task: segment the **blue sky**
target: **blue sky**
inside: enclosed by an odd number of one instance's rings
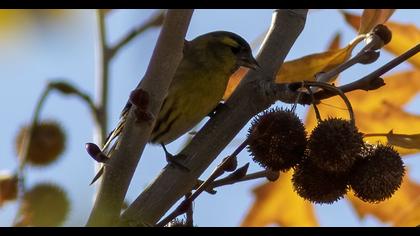
[[[66,78],[82,90],[93,96],[94,92],[95,64],[96,19],[93,10],[72,10],[73,17],[63,26],[61,22],[51,23],[46,29],[30,28],[12,40],[0,39],[0,82],[0,105],[2,112],[0,127],[2,134],[0,141],[0,171],[16,169],[16,155],[14,149],[14,139],[19,128],[30,120],[37,99],[48,81],[57,78]],[[71,211],[65,226],[81,226],[85,224],[92,206],[94,188],[88,185],[94,174],[92,160],[84,151],[84,143],[92,141],[93,124],[88,110],[78,99],[60,96],[54,93],[49,98],[41,114],[42,119],[51,119],[59,121],[67,132],[67,147],[61,159],[47,168],[28,167],[27,172],[29,187],[40,182],[55,182],[62,186],[68,193],[71,203]],[[147,67],[159,30],[153,29],[148,31],[123,48],[115,58],[110,69],[110,83],[109,124],[112,126],[116,124],[120,110],[124,105],[128,95],[142,77]],[[199,226],[238,226],[254,200],[251,189],[264,181],[257,180],[221,188],[216,195],[202,194],[195,202],[195,223]],[[250,42],[262,34],[270,24],[272,10],[195,10],[187,35],[187,40],[210,31],[223,30],[236,32]],[[286,60],[294,59],[308,54],[323,51],[335,32],[342,32],[342,44],[352,41],[356,33],[347,25],[337,10],[314,10],[308,15],[306,27],[292,48]],[[165,164],[164,155],[160,147],[148,145],[145,151],[126,198],[131,201],[153,180]],[[331,205],[316,206],[319,221],[322,226],[378,226],[382,224],[371,216],[362,221],[357,218],[348,202],[343,200]],[[106,21],[108,32],[107,41],[112,44],[136,25],[149,17],[155,10],[117,10],[110,14]],[[342,74],[343,82],[360,77],[391,59],[391,54],[383,52],[381,57],[374,65],[360,66]],[[391,19],[398,22],[413,23],[420,27],[420,15],[417,10],[398,10]],[[247,128],[245,127],[202,176],[207,176],[222,158],[231,152],[245,136]],[[0,210],[0,226],[9,226],[18,205],[7,203]],[[404,163],[411,169],[412,177],[420,181],[420,158],[407,158]],[[410,112],[420,114],[419,106],[420,99],[418,95],[406,108]],[[167,146],[170,151],[175,154],[186,139],[183,137]],[[243,164],[251,160],[244,150],[239,156],[239,162]],[[303,120],[306,108],[299,106],[298,114]],[[250,172],[261,170],[258,165],[251,162]],[[398,66],[394,71],[410,68],[409,64]]]

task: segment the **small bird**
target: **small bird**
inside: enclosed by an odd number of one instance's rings
[[[185,40],[183,52],[183,57],[176,71],[162,105],[150,137],[149,142],[153,144],[161,144],[170,163],[178,164],[168,158],[171,155],[166,151],[165,144],[170,143],[189,131],[218,106],[225,92],[230,76],[241,66],[247,67],[253,69],[259,68],[257,61],[253,56],[250,46],[242,37],[234,33],[225,31],[215,31],[197,37],[190,41]],[[118,136],[123,127],[126,116],[131,106],[131,102],[128,102],[122,113],[120,121],[115,130],[111,133],[106,142],[104,149],[108,146],[111,140]],[[101,175],[103,171],[103,166],[93,180],[92,183],[96,181]],[[108,156],[113,149],[111,146]]]

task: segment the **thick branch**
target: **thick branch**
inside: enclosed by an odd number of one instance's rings
[[[122,203],[135,170],[145,145],[148,141],[151,130],[154,122],[135,122],[135,118],[134,109],[130,109],[125,126],[120,136],[119,145],[112,154],[108,163],[109,167],[105,168],[104,174],[96,201],[88,222],[88,226],[110,226],[118,223]],[[154,51],[149,66],[143,79],[138,87],[147,92],[150,96],[149,110],[152,115],[156,117],[165,96],[171,80],[182,57],[182,53],[184,40],[193,11],[194,10],[169,10],[166,17]]]
[[[184,163],[191,171],[187,173],[175,168],[168,167],[164,169],[154,182],[145,189],[142,193],[129,207],[122,215],[122,224],[127,225],[138,225],[142,224],[153,225],[162,217],[177,200],[194,188],[198,178],[218,155],[253,116],[265,109],[274,102],[259,85],[259,81],[264,80],[273,81],[274,77],[304,26],[306,19],[307,10],[279,10],[274,12],[272,25],[259,53],[257,59],[262,68],[258,71],[250,71],[246,76],[227,102],[195,136],[192,140],[180,153],[187,157]]]

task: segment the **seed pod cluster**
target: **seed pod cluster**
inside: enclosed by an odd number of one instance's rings
[[[263,113],[253,120],[248,136],[249,140],[248,149],[251,153],[253,160],[265,168],[275,171],[286,171],[293,168],[294,173],[291,181],[297,194],[310,202],[324,204],[330,204],[344,197],[350,188],[354,190],[356,196],[365,202],[376,203],[390,198],[401,185],[405,172],[403,163],[399,154],[390,146],[380,144],[375,146],[364,144],[363,136],[352,122],[339,118],[330,118],[320,121],[307,140],[304,126],[295,113],[288,110],[272,109]]]

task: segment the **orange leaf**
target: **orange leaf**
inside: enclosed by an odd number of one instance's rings
[[[352,105],[355,114],[356,124],[361,132],[366,133],[383,133],[391,129],[399,133],[408,134],[419,133],[420,129],[415,130],[415,127],[420,127],[420,116],[411,114],[404,111],[401,107],[410,101],[420,90],[420,71],[409,71],[395,74],[384,79],[386,84],[385,86],[377,90],[367,92],[365,91],[354,91],[346,94]],[[327,117],[336,117],[349,118],[348,111],[340,108],[345,108],[344,104],[338,96],[323,101],[318,107],[323,119]],[[317,125],[317,120],[312,107],[308,112],[306,119],[306,127],[309,132]],[[384,143],[388,142],[386,136],[381,137],[371,137],[365,138],[366,141],[374,143],[378,141]],[[396,149],[403,155],[415,153],[419,152],[420,150],[397,147]],[[392,96],[390,95],[398,92],[398,96]]]
[[[224,100],[226,101],[230,96],[239,84],[240,82],[244,77],[248,71],[249,69],[244,67],[240,67],[230,78],[228,82],[227,89],[226,87],[225,93],[223,99]]]
[[[385,49],[398,56],[416,45],[420,42],[420,29],[415,26],[416,25],[410,24],[404,24],[393,22],[388,22],[385,24],[392,32],[392,40],[385,47]],[[357,29],[361,19],[361,17],[356,15],[351,15],[353,14],[343,12],[344,16],[346,20],[353,28]],[[409,62],[418,68],[420,68],[420,53],[408,59],[408,63]]]
[[[358,34],[364,34],[370,32],[376,25],[380,24],[384,24],[390,17],[393,13],[394,13],[395,9],[365,9],[363,12],[360,23],[359,30]]]
[[[318,226],[318,224],[314,213],[314,209],[311,203],[304,200],[295,193],[291,181],[292,171],[280,174],[280,178],[274,182],[269,182],[254,189],[254,193],[256,196],[256,200],[241,226],[263,226],[271,224],[276,224],[284,226]]]
[[[331,41],[328,45],[330,45],[326,48],[328,48],[328,51],[334,50],[338,50],[340,48],[341,40],[341,35],[338,31],[334,36]]]
[[[410,226],[412,227],[420,224],[420,185],[410,180],[407,172],[401,186],[391,198],[378,204],[367,203],[360,200],[351,193],[347,194],[347,197],[351,202],[359,217],[359,218],[363,218],[369,215],[373,215],[381,221],[385,223],[390,223],[394,226]]]

